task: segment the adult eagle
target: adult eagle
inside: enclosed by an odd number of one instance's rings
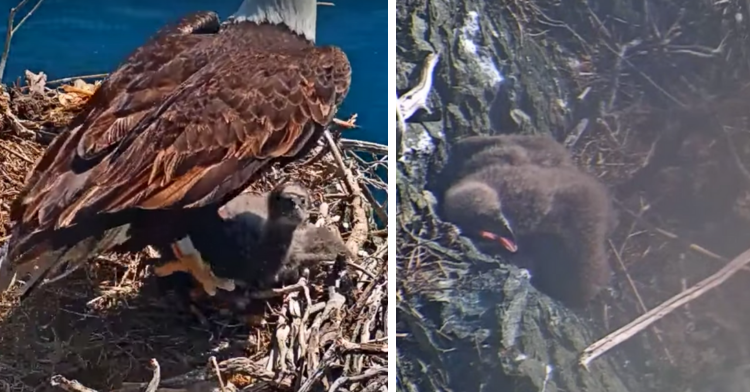
[[[286,164],[303,156],[314,147],[350,89],[351,69],[346,55],[337,47],[315,45],[317,0],[244,0],[237,12],[222,24],[214,12],[199,12],[163,29],[128,57],[92,96],[86,107],[53,142],[27,177],[25,186],[11,206],[12,232],[0,270],[0,290],[7,290],[13,276],[27,279],[19,294],[23,294],[54,267],[85,261],[104,251],[138,251],[147,245],[172,243],[180,258],[192,251],[187,232],[219,218],[217,210],[232,199],[274,163]]]

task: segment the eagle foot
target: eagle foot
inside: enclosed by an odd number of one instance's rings
[[[216,277],[209,267],[198,254],[183,255],[183,256],[158,266],[153,267],[155,275],[162,277],[170,275],[176,272],[186,272],[191,274],[202,286],[204,291],[210,296],[215,296],[218,288],[227,291],[232,291],[236,288],[233,280]]]

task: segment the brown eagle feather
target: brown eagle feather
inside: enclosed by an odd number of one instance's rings
[[[19,266],[51,248],[71,246],[85,238],[96,237],[109,228],[132,223],[131,237],[141,236],[136,248],[149,242],[148,236],[167,229],[174,236],[179,236],[180,224],[189,214],[184,211],[220,206],[241,192],[262,170],[275,161],[290,162],[311,149],[333,117],[348,91],[351,79],[351,69],[346,55],[336,47],[318,47],[281,25],[257,24],[245,21],[220,25],[216,13],[204,12],[190,15],[177,24],[165,28],[135,52],[101,85],[87,106],[55,140],[30,174],[23,190],[12,206],[11,215],[14,225],[5,268]]]

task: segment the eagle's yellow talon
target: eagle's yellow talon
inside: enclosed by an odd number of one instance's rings
[[[216,295],[218,288],[228,291],[233,291],[235,288],[235,280],[216,277],[208,265],[202,259],[200,255],[192,254],[179,257],[175,260],[154,267],[154,272],[156,276],[162,277],[170,275],[176,272],[186,272],[192,275],[194,279],[200,283],[207,295],[212,297]]]

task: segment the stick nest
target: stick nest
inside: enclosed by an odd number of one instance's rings
[[[387,385],[387,229],[376,226],[374,211],[384,213],[370,192],[386,192],[386,184],[379,176],[387,166],[386,158],[369,155],[333,145],[340,158],[335,157],[326,141],[303,162],[272,170],[248,191],[268,191],[281,180],[292,179],[309,187],[315,207],[311,215],[314,224],[323,224],[339,232],[349,248],[359,255],[348,270],[354,284],[348,292],[335,287],[330,275],[335,273],[333,266],[316,275],[304,286],[267,294],[273,298],[259,300],[255,314],[238,314],[219,308],[209,314],[205,324],[198,321],[194,314],[175,306],[176,299],[155,288],[156,279],[140,262],[146,254],[104,255],[62,280],[41,287],[20,304],[8,297],[0,300],[0,391],[53,390],[53,385],[68,390],[141,390],[155,377],[159,388],[195,388],[208,391],[216,388],[258,390],[335,390],[345,386],[349,391],[379,390]],[[2,241],[7,240],[9,205],[24,183],[25,176],[51,139],[82,107],[98,85],[79,80],[52,90],[41,76],[28,73],[25,88],[6,88],[0,96],[3,131],[0,137],[0,216]]]

